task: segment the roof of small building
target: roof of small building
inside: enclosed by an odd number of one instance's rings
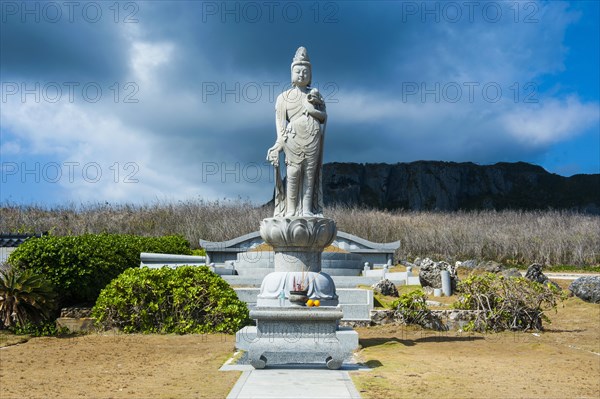
[[[6,248],[7,247],[17,247],[23,243],[28,239],[34,237],[40,237],[48,233],[31,234],[27,234],[5,233],[0,233],[0,247]]]

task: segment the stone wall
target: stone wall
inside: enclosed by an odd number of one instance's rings
[[[459,310],[453,309],[451,310],[432,310],[433,315],[437,318],[444,327],[444,330],[462,330],[466,324],[477,319],[477,316],[483,311],[473,310]]]

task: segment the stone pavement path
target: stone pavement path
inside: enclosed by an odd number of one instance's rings
[[[356,389],[347,371],[343,370],[313,369],[309,369],[296,366],[282,368],[255,370],[246,369],[227,397],[227,399],[289,399],[293,398],[320,399],[341,399],[360,398],[360,395]]]
[[[548,278],[566,280],[575,280],[580,277],[587,276],[597,276],[600,274],[596,273],[580,273],[558,272],[544,272],[544,273]]]

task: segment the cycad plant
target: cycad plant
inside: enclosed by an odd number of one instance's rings
[[[0,324],[6,328],[23,327],[30,323],[36,324],[41,322],[50,318],[56,306],[56,295],[51,284],[42,276],[35,275],[29,270],[20,270],[11,266],[7,270],[3,270],[0,266]]]

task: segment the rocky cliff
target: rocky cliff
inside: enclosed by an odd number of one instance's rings
[[[549,173],[541,167],[525,163],[501,163],[483,166],[470,163],[462,163],[427,161],[420,161],[411,163],[381,164],[332,163],[324,165],[323,176],[324,201],[329,205],[337,203],[387,209],[427,210],[516,209],[568,209],[600,214],[600,174],[565,177]]]

